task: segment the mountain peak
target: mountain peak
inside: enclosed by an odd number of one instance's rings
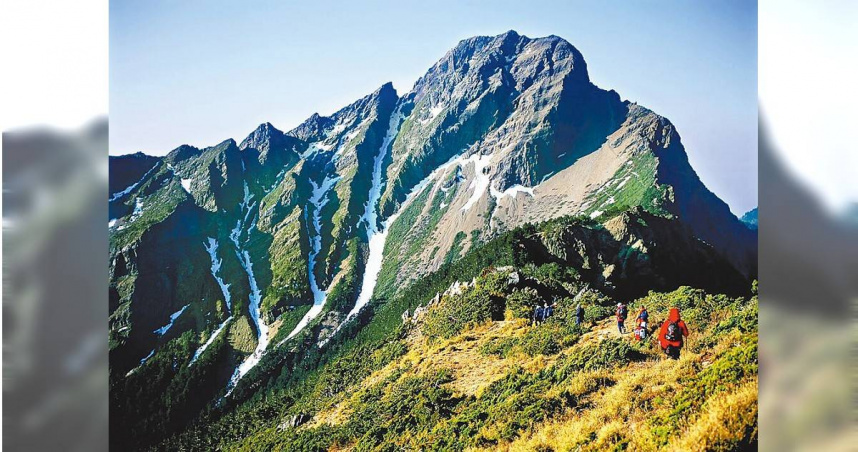
[[[284,135],[283,132],[274,127],[269,121],[261,124],[243,140],[239,146],[240,149],[245,149],[249,147],[258,148],[262,143],[270,141],[273,139],[278,139]]]
[[[398,94],[392,82],[388,81],[381,86],[372,93],[368,98],[372,99],[376,99],[384,97],[391,97],[398,100]]]
[[[176,162],[184,160],[200,153],[201,151],[200,149],[193,146],[187,144],[183,144],[171,151],[167,154],[166,158],[168,162]]]
[[[333,118],[322,116],[317,113],[313,113],[311,116],[298,126],[287,133],[287,135],[295,137],[304,141],[311,141],[316,137],[320,136],[333,122]]]
[[[548,86],[575,85],[586,88],[590,83],[587,66],[583,55],[570,43],[556,36],[533,38],[521,35],[514,30],[510,30],[496,36],[476,36],[461,41],[433,65],[415,84],[411,91],[404,96],[413,100],[415,104],[457,106],[461,102],[474,102],[484,91],[499,92],[509,92],[509,96],[517,95],[536,86],[541,88],[535,89],[533,95],[538,92],[557,91]]]
[[[219,148],[224,147],[222,148],[227,148],[238,147],[236,142],[233,138],[229,138],[219,143],[215,146],[213,147]]]
[[[260,134],[269,135],[273,133],[282,133],[269,122],[264,122],[257,127],[251,134]]]
[[[530,40],[526,36],[522,36],[518,34],[515,30],[508,30],[508,31],[496,36],[495,39],[498,39],[502,41],[517,41],[522,38]]]

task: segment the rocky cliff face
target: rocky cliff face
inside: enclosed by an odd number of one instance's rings
[[[628,285],[715,284],[698,273],[708,268],[729,276],[726,286],[734,287],[756,272],[756,232],[748,230],[694,174],[674,126],[665,118],[590,83],[583,55],[558,36],[532,39],[510,32],[494,37],[476,37],[462,41],[433,66],[409,92],[399,97],[390,83],[328,117],[314,115],[287,133],[263,123],[239,144],[231,139],[203,150],[183,144],[162,158],[138,155],[111,159],[110,232],[111,373],[116,382],[128,378],[179,338],[193,353],[188,366],[219,368],[203,398],[231,391],[275,350],[313,342],[323,322],[327,334],[335,334],[373,300],[381,300],[446,263],[453,262],[471,248],[515,227],[568,215],[602,221],[606,232],[602,238],[570,237],[586,254],[563,248],[566,265],[600,267],[604,284],[621,295]],[[612,262],[594,262],[601,256],[616,256]],[[624,255],[619,249],[648,250]]]
[[[582,55],[567,42],[557,37],[529,39],[510,32],[493,38],[479,37],[463,41],[432,68],[401,101],[408,114],[393,145],[393,157],[387,172],[389,182],[379,208],[388,215],[399,205],[409,224],[393,225],[380,281],[380,289],[389,291],[404,281],[411,281],[497,233],[528,222],[536,222],[563,215],[597,216],[637,205],[660,214],[678,217],[689,225],[697,236],[721,249],[739,270],[751,277],[755,272],[755,234],[747,232],[722,201],[705,187],[690,166],[676,130],[668,120],[638,105],[622,102],[615,92],[602,90],[590,82]],[[401,199],[426,177],[434,182],[405,207]]]

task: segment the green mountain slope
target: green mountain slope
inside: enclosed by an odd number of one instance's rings
[[[454,281],[469,282],[491,267],[510,266],[521,269],[530,264],[573,286],[539,284],[538,292],[555,297],[574,297],[583,287],[609,297],[629,300],[685,285],[735,297],[744,295],[756,275],[756,231],[747,229],[701,181],[691,167],[675,127],[666,118],[591,83],[582,53],[560,37],[528,38],[511,31],[501,35],[470,38],[460,42],[426,72],[409,92],[398,94],[389,83],[327,117],[316,114],[285,133],[264,122],[240,142],[232,138],[210,147],[180,146],[161,158],[139,154],[111,158],[109,293],[110,374],[113,446],[123,449],[145,448],[208,423],[256,409],[258,400],[274,400],[304,389],[348,353],[376,353],[378,340],[388,340],[403,313],[445,291]],[[245,433],[217,433],[218,441],[245,438]],[[282,404],[292,407],[297,395]]]
[[[227,412],[213,412],[184,433],[162,444],[167,447],[246,448],[253,450],[368,450],[433,445],[432,449],[547,447],[565,451],[583,445],[587,451],[625,445],[639,451],[698,442],[713,448],[729,448],[756,443],[756,298],[732,298],[685,287],[666,293],[639,291],[642,295],[631,303],[633,311],[646,304],[656,326],[670,307],[679,307],[693,331],[682,359],[675,363],[662,356],[652,339],[641,343],[617,334],[613,320],[613,299],[593,288],[599,278],[581,266],[559,265],[556,260],[578,244],[570,235],[602,230],[600,225],[583,220],[568,219],[516,230],[489,242],[424,279],[386,303],[378,305],[354,340],[334,344],[316,359],[323,366],[285,370],[266,397],[255,397]],[[557,315],[536,328],[527,321],[536,303],[558,299]],[[584,328],[573,326],[573,307],[580,302],[587,308]],[[714,284],[724,276],[708,266]],[[631,214],[623,214],[611,220],[625,222]],[[654,249],[663,243],[647,242]],[[639,433],[631,435],[628,423]],[[397,313],[408,312],[408,320]]]

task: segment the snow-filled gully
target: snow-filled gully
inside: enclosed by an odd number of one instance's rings
[[[334,337],[347,322],[356,315],[370,300],[373,294],[382,265],[384,249],[390,226],[394,223],[399,216],[411,203],[431,182],[437,178],[432,190],[442,190],[441,184],[442,180],[439,176],[451,166],[457,164],[462,164],[471,159],[463,159],[461,155],[457,155],[438,167],[416,185],[411,190],[395,212],[382,223],[382,230],[377,230],[377,205],[380,196],[373,196],[376,189],[380,192],[380,183],[381,163],[385,156],[388,147],[384,146],[376,159],[376,167],[380,177],[376,179],[374,174],[372,191],[370,193],[370,203],[365,214],[368,224],[369,246],[369,254],[365,268],[360,292],[354,307],[334,331],[320,346],[325,346],[330,338]],[[395,137],[395,130],[392,136],[389,129],[390,143]],[[481,157],[477,156],[472,158],[479,162]],[[386,137],[385,143],[389,143]]]
[[[359,312],[369,301],[373,293],[381,267],[384,247],[389,230],[388,226],[398,217],[401,208],[384,222],[381,229],[378,228],[378,221],[377,208],[382,192],[382,183],[383,163],[387,153],[398,133],[399,127],[404,117],[400,110],[401,105],[392,113],[384,139],[374,161],[371,187],[364,213],[357,224],[366,223],[369,248],[369,253],[362,280],[361,289],[354,306],[328,339],[323,341],[319,346],[324,346],[330,338],[336,335],[340,328]],[[295,334],[300,331],[297,327]],[[305,325],[299,325],[302,329]]]
[[[225,283],[221,276],[218,274],[222,264],[222,259],[217,258],[217,250],[219,245],[216,239],[209,237],[207,245],[204,241],[204,246],[210,257],[211,261],[211,273],[217,282],[222,292],[227,311],[231,313],[231,297],[229,292],[230,284]],[[219,325],[204,344],[198,348],[187,366],[191,367],[196,361],[214,341],[227,324],[234,318],[231,315]]]
[[[251,202],[253,197],[245,180],[244,185],[244,198],[240,206],[240,218],[237,222],[236,227],[230,232],[230,240],[234,243],[236,256],[247,275],[250,289],[249,300],[249,312],[257,331],[257,347],[235,370],[228,384],[227,396],[230,394],[242,377],[258,364],[265,352],[269,343],[268,328],[261,316],[261,293],[253,272],[253,265],[249,253],[244,247],[249,239],[249,233],[257,220],[256,216],[252,221],[248,222],[251,213],[257,203]]]
[[[384,247],[388,233],[388,225],[392,223],[391,219],[385,222],[381,230],[378,229],[378,219],[377,210],[382,191],[382,183],[383,163],[388,151],[398,133],[400,123],[404,118],[398,106],[391,116],[387,131],[378,154],[376,155],[373,168],[372,183],[365,211],[360,221],[366,224],[369,247],[369,255],[365,268],[360,292],[355,305],[349,313],[343,323],[347,321],[358,313],[362,307],[368,303],[374,290],[381,267]]]
[[[310,288],[313,294],[313,305],[296,326],[284,340],[277,344],[278,346],[300,333],[308,324],[320,314],[325,304],[327,293],[319,287],[315,274],[316,259],[321,250],[321,211],[328,201],[328,192],[333,188],[340,177],[331,175],[325,177],[321,185],[317,185],[314,181],[310,181],[313,188],[310,203],[314,206],[312,217],[312,227],[309,232],[311,248],[308,258],[308,272]],[[305,221],[309,229],[311,223]]]

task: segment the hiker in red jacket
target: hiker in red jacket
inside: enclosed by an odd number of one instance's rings
[[[668,319],[662,324],[658,337],[661,347],[666,354],[673,359],[678,359],[680,355],[680,351],[684,342],[684,337],[687,337],[689,333],[685,322],[681,320],[678,308],[672,308],[669,313]]]
[[[620,334],[625,334],[626,332],[625,328],[624,323],[628,315],[628,307],[623,303],[621,302],[617,304],[616,315],[618,330]]]

